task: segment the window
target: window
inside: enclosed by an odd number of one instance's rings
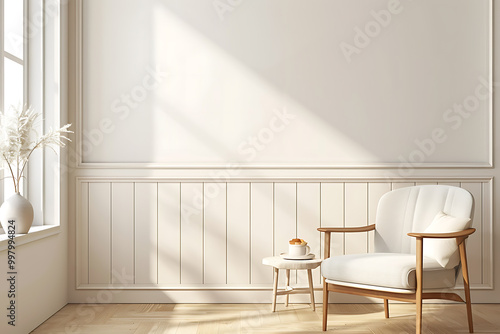
[[[2,83],[3,93],[2,101],[3,109],[6,110],[11,105],[17,105],[25,102],[24,76],[25,58],[25,52],[26,50],[24,40],[24,0],[0,0],[2,11],[3,48],[2,65]]]
[[[27,51],[28,49],[25,36],[25,22],[26,2],[23,0],[0,0],[0,26],[1,30],[0,39],[0,46],[2,53],[0,61],[0,108],[2,112],[10,112],[12,106],[19,107],[23,105],[27,102],[27,91],[26,87],[27,79]],[[2,178],[6,177],[3,183],[2,197],[5,198],[9,196],[13,193],[13,186],[6,174],[3,173]]]
[[[37,132],[46,132],[51,128],[60,127],[66,116],[62,111],[66,106],[66,96],[61,91],[61,82],[66,76],[66,72],[61,72],[61,53],[66,53],[66,42],[67,35],[61,36],[61,22],[66,22],[67,1],[57,0],[0,0],[0,111],[9,111],[10,106],[30,105],[43,115],[43,120],[37,124]],[[22,237],[18,242],[25,240],[31,241],[58,232],[60,223],[61,201],[66,202],[59,196],[63,185],[61,181],[61,156],[47,149],[35,151],[30,159],[21,190],[24,196],[28,198],[33,206],[35,215],[32,229],[28,235]],[[13,186],[9,179],[0,174],[0,203],[13,192]],[[0,227],[0,251],[4,245],[5,235]]]

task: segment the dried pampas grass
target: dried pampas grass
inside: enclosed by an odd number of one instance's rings
[[[13,113],[0,113],[0,153],[7,165],[11,173],[16,193],[20,191],[19,186],[22,175],[31,155],[35,149],[49,147],[55,150],[56,146],[65,147],[65,140],[70,141],[66,134],[73,132],[68,129],[72,124],[67,124],[60,128],[55,130],[51,129],[44,135],[38,136],[35,129],[36,121],[41,117],[40,113],[35,112],[33,108],[26,106],[22,108],[13,108]],[[35,138],[33,139],[33,133]]]

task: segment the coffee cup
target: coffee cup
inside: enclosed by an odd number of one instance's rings
[[[305,244],[296,245],[294,244],[290,244],[289,247],[289,256],[304,256],[310,253],[310,247]]]

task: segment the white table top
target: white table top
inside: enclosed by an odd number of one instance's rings
[[[318,259],[316,258],[308,260],[292,260],[284,259],[279,256],[272,257],[267,257],[262,260],[263,265],[268,265],[280,269],[290,269],[294,270],[303,269],[314,269],[318,267],[321,263],[323,259]]]

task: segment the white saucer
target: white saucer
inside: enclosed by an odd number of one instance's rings
[[[309,254],[298,256],[297,254],[296,256],[288,255],[288,253],[281,253],[280,255],[283,259],[294,260],[308,260],[313,259],[315,258],[315,254],[309,253]]]

